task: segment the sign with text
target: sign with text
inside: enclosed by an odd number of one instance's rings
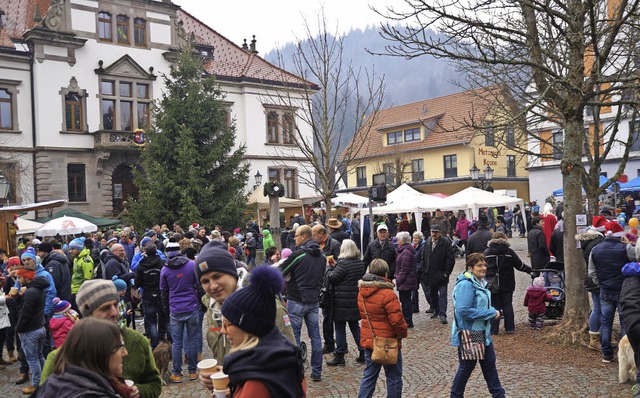
[[[587,214],[576,214],[576,226],[586,226],[587,224]]]

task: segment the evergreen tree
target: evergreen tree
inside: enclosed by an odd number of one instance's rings
[[[142,154],[144,172],[135,175],[135,183],[139,190],[139,200],[131,204],[131,217],[141,228],[155,223],[179,221],[183,226],[195,222],[209,224],[214,223],[229,227],[241,225],[243,213],[246,206],[246,197],[243,191],[248,177],[249,165],[244,163],[245,146],[234,148],[236,135],[234,125],[227,125],[227,113],[222,101],[224,97],[213,77],[204,73],[204,60],[192,52],[188,45],[171,67],[170,76],[163,76],[165,89],[160,100],[154,108],[154,121],[152,129],[146,134],[147,142]]]

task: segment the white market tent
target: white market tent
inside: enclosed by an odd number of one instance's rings
[[[265,197],[263,193],[263,187],[259,185],[252,193],[247,200],[247,205],[257,204],[257,212],[258,210],[257,220],[261,219],[259,215],[260,210],[267,210],[270,208],[268,195]],[[299,199],[294,199],[283,197],[279,197],[279,208],[301,208],[301,214],[304,214],[304,208],[303,201]]]
[[[524,201],[520,198],[510,197],[486,191],[472,187],[467,188],[446,198],[446,204],[441,207],[442,210],[458,210],[463,209],[467,211],[469,218],[477,217],[480,208],[489,207],[511,206],[520,205],[520,209],[524,209]]]
[[[369,199],[366,197],[351,193],[338,193],[336,197],[331,199],[333,206],[354,207],[363,207],[368,205]]]
[[[388,204],[400,201],[404,201],[406,199],[410,197],[416,197],[427,195],[410,187],[407,183],[403,183],[403,184],[391,192],[387,194],[387,199],[386,203]]]
[[[38,222],[25,219],[18,217],[15,221],[15,223],[18,227],[16,234],[19,235],[33,234],[36,230],[40,228],[43,224]]]

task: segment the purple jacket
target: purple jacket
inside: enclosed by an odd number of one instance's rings
[[[415,261],[415,250],[410,243],[396,247],[397,254],[396,259],[396,285],[398,291],[410,291],[418,289],[417,272],[417,265]]]
[[[464,218],[457,221],[455,229],[455,233],[458,238],[462,240],[467,240],[469,235],[469,228],[471,224],[471,223],[468,219]]]
[[[195,272],[195,262],[176,252],[175,256],[170,254],[168,264],[161,269],[160,278],[160,287],[161,293],[165,307],[168,301],[169,312],[173,314],[193,312],[199,310],[199,303],[198,296],[196,291],[198,283]]]

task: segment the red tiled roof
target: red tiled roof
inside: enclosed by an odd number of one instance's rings
[[[227,78],[235,80],[245,80],[270,83],[309,86],[313,84],[268,62],[257,55],[246,51],[192,15],[180,8],[177,12],[178,17],[182,22],[186,33],[195,35],[196,43],[214,47],[214,59],[205,66],[208,72],[222,79]]]
[[[0,10],[4,11],[5,16],[2,16],[3,27],[0,31],[0,47],[6,47],[15,48],[11,39],[16,38],[21,38],[23,34],[38,24],[32,20],[35,13],[36,6],[39,7],[40,15],[44,16],[49,6],[50,0],[0,0]]]
[[[369,140],[368,145],[364,146],[356,158],[361,159],[395,153],[397,150],[406,151],[466,143],[470,141],[476,131],[469,125],[482,123],[490,105],[494,102],[499,92],[497,85],[487,88],[476,89],[379,110],[377,116],[368,118],[375,121],[369,130],[366,125],[353,138],[349,145],[356,140]],[[386,133],[403,130],[417,125],[421,125],[423,132],[427,131],[427,137],[421,140],[392,146],[384,146]]]

